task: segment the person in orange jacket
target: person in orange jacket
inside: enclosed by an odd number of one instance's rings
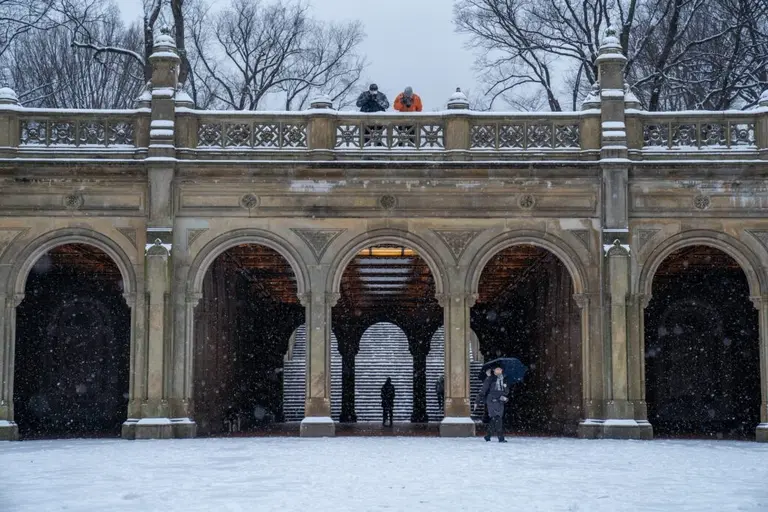
[[[416,94],[413,93],[412,87],[408,86],[405,90],[396,97],[394,104],[394,109],[401,112],[418,112],[422,111],[422,103],[420,97]]]

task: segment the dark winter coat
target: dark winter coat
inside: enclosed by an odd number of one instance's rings
[[[382,407],[386,409],[393,408],[394,404],[396,391],[394,386],[389,379],[381,388],[381,393]]]
[[[356,104],[359,107],[361,112],[376,112],[385,111],[389,106],[389,102],[387,98],[383,93],[379,91],[374,94],[369,91],[363,91],[358,98]]]
[[[493,374],[486,378],[480,391],[477,398],[477,402],[484,401],[486,406],[487,414],[491,417],[503,416],[504,412],[504,407],[509,395],[509,388],[502,374],[500,377],[500,384],[501,389],[497,389],[497,380],[499,380],[496,375]]]
[[[435,390],[436,394],[441,395],[445,394],[444,393],[444,377],[439,377],[435,384]]]

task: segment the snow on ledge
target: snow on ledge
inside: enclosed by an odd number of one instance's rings
[[[194,421],[187,417],[183,417],[185,418],[172,418],[170,421],[174,424],[194,424]]]
[[[634,427],[638,427],[639,425],[636,420],[632,419],[608,419],[603,422],[603,425],[608,426],[613,426]]]
[[[0,420],[0,428],[5,427],[11,427],[16,426],[15,422],[10,421],[6,420]]]
[[[761,423],[757,426],[757,430],[768,430],[768,423]]]
[[[475,421],[469,417],[444,417],[441,423],[446,424],[470,424],[474,425]]]
[[[171,425],[171,420],[167,418],[143,418],[136,423],[137,425],[152,426]]]
[[[303,424],[325,424],[334,423],[333,419],[330,417],[306,417],[300,422]]]

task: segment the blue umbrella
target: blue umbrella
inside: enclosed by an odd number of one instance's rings
[[[516,358],[500,358],[488,362],[484,364],[478,376],[481,381],[486,378],[485,372],[489,369],[493,369],[497,367],[501,367],[506,378],[509,383],[514,383],[522,381],[528,369],[522,362]]]

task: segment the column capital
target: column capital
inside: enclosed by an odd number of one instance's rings
[[[436,300],[441,307],[446,307],[453,303],[465,302],[468,308],[475,305],[479,295],[476,293],[454,292],[435,294]]]
[[[755,309],[760,310],[763,305],[768,306],[768,295],[762,295],[758,296],[750,296],[750,300],[751,300],[755,308]]]
[[[186,295],[186,303],[191,305],[192,303],[193,307],[197,305],[201,299],[202,299],[203,295],[202,293],[194,292],[188,292]]]

